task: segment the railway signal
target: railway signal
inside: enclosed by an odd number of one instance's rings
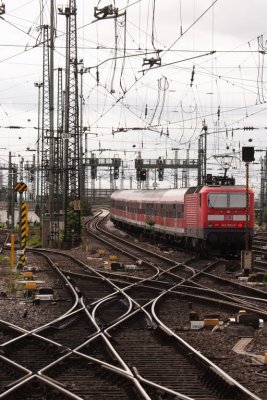
[[[137,176],[137,181],[146,181],[147,173],[146,169],[137,169],[137,173],[136,176],[137,174],[136,178]]]
[[[135,160],[136,178],[139,183],[141,180],[140,171],[145,170],[147,175],[149,170],[154,170],[156,175],[158,174],[159,181],[164,181],[164,171],[167,169],[171,169],[175,170],[177,177],[177,170],[180,169],[184,170],[195,169],[199,169],[199,164],[198,159],[188,159],[190,158],[182,159],[177,158],[173,159],[165,159],[161,157],[157,159],[153,159],[145,160],[147,159],[142,159],[140,154]]]
[[[247,162],[245,163],[250,162],[251,162],[255,161],[254,154],[254,147],[242,147],[242,161]]]
[[[140,172],[140,180],[142,181],[146,181],[147,173],[146,169],[141,169]]]
[[[245,249],[241,253],[241,267],[244,273],[247,275],[251,272],[253,268],[254,258],[253,252],[249,249],[250,245],[249,240],[249,206],[250,208],[249,199],[249,163],[255,161],[254,154],[254,147],[242,147],[242,161],[245,162],[246,170],[246,211],[245,234]]]
[[[163,168],[159,168],[158,171],[158,177],[159,181],[163,181],[164,177],[164,169]]]
[[[119,179],[119,169],[120,168],[116,167],[114,169],[114,177],[115,181],[117,179]]]

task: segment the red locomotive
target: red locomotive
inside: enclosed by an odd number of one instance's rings
[[[199,252],[205,251],[210,254],[225,255],[237,255],[245,248],[246,236],[250,248],[254,229],[254,193],[250,188],[247,193],[245,186],[202,186],[178,189],[142,190],[123,190],[115,191],[111,197],[111,219],[117,227],[130,227],[136,230],[150,232],[176,242],[183,242],[186,248],[195,250]]]

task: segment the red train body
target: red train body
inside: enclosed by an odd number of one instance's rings
[[[129,190],[115,191],[111,197],[111,219],[116,226],[134,228],[141,231],[152,231],[156,234],[175,241],[183,241],[186,247],[198,251],[205,250],[209,253],[222,255],[239,254],[241,250],[245,248],[245,239],[247,233],[249,246],[251,245],[254,228],[254,195],[252,190],[248,189],[248,214],[246,210],[247,201],[246,196],[246,188],[242,186],[199,186],[190,188],[153,190]],[[246,230],[246,215],[248,215],[248,225]]]

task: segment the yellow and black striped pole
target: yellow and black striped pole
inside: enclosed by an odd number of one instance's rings
[[[28,220],[27,222],[28,216],[28,204],[24,203],[22,203],[22,196],[25,191],[27,191],[27,185],[23,182],[17,182],[14,186],[14,191],[19,192],[20,196],[20,257],[17,266],[18,269],[23,269],[26,263],[26,255],[25,253],[26,245],[27,228]]]
[[[26,209],[26,236],[28,239],[29,233],[29,220],[28,216],[29,212],[29,204],[27,203],[25,203]]]
[[[27,229],[27,205],[24,201],[21,206],[21,233],[20,250],[23,251],[23,254],[20,254],[19,263],[19,265],[23,268],[26,264],[26,252],[25,254],[26,249],[26,245]]]

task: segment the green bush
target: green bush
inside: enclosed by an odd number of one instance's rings
[[[27,241],[27,246],[32,247],[42,246],[40,245],[42,244],[40,235],[32,235],[34,236],[30,236]]]

